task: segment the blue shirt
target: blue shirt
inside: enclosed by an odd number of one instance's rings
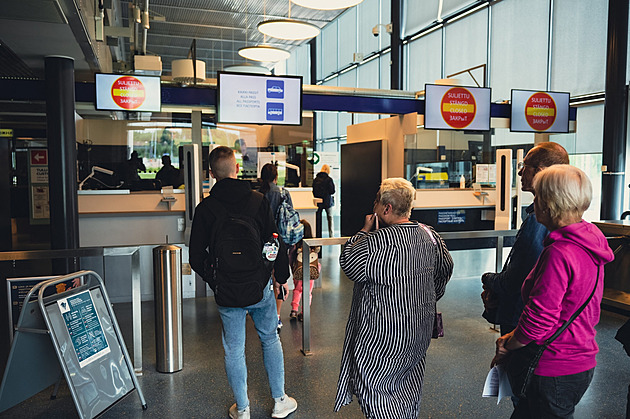
[[[546,227],[537,221],[534,212],[534,205],[532,204],[526,208],[527,217],[522,224],[508,258],[501,272],[483,275],[483,282],[499,300],[495,324],[516,326],[524,306],[521,297],[521,289],[523,282],[534,266],[543,249],[543,241],[549,233]]]

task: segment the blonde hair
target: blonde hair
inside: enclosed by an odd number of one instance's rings
[[[325,164],[321,167],[321,168],[320,172],[324,172],[328,174],[330,174],[330,169],[329,165]]]
[[[413,202],[415,198],[416,190],[410,182],[403,178],[389,178],[382,181],[381,185],[377,194],[377,201],[384,205],[390,204],[394,213],[400,216],[410,216]]]
[[[545,202],[549,210],[551,219],[555,221],[563,219],[581,219],[582,215],[589,208],[592,198],[592,185],[587,175],[581,170],[573,166],[565,164],[549,166],[534,176],[533,185],[534,191],[537,198]]]

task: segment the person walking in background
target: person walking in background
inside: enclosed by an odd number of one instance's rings
[[[591,203],[592,195],[591,182],[583,171],[570,165],[555,165],[537,173],[533,181],[535,218],[551,232],[544,242],[544,249],[534,267],[525,280],[522,287],[522,299],[526,303],[517,326],[513,331],[500,337],[496,343],[496,353],[491,366],[509,361],[510,352],[517,350],[532,342],[540,345],[551,336],[588,301],[584,309],[552,343],[543,352],[530,384],[525,392],[525,397],[518,400],[511,418],[572,418],[576,406],[589,386],[593,376],[598,348],[595,338],[595,327],[599,321],[604,284],[604,265],[613,260],[613,253],[601,231],[595,226],[583,220],[582,215]]]
[[[158,171],[155,178],[160,181],[162,187],[167,186],[171,186],[174,188],[179,188],[183,183],[183,177],[179,169],[176,168],[172,165],[170,155],[163,155],[161,160],[162,160],[163,167]]]
[[[497,273],[485,273],[482,277],[483,290],[482,297],[485,309],[483,317],[491,323],[500,325],[501,336],[508,333],[515,328],[523,308],[520,292],[524,280],[531,270],[543,249],[543,240],[548,234],[548,229],[533,217],[534,205],[532,204],[526,208],[527,215],[517,235],[513,246],[501,272]],[[549,142],[544,142],[531,149],[525,157],[523,162],[518,164],[518,173],[521,177],[522,190],[533,193],[533,179],[536,174],[545,168],[553,165],[569,163],[568,154],[564,148],[557,143]]]
[[[409,219],[416,191],[410,182],[401,178],[391,178],[383,181],[377,194],[373,213],[366,216],[363,228],[347,241],[340,257],[341,267],[350,280],[354,281],[354,289],[343,349],[340,374],[334,411],[351,402],[355,394],[366,418],[418,419],[425,366],[425,356],[431,340],[436,313],[436,301],[442,297],[453,270],[452,258],[440,236],[432,229]]]
[[[270,205],[271,212],[275,218],[284,196],[292,208],[292,200],[289,192],[283,188],[282,189],[277,185],[278,173],[277,167],[274,164],[268,163],[261,168],[261,185],[258,191],[265,195]],[[281,313],[281,307],[283,302],[288,294],[288,287],[284,284],[280,284],[274,278],[274,292],[276,297],[277,315],[277,327],[278,331],[282,328]]]
[[[272,260],[275,279],[284,286],[289,277],[289,270],[286,248],[280,239],[277,254],[270,258],[271,251],[262,261],[263,241],[272,238],[277,229],[268,201],[260,193],[252,191],[249,182],[236,179],[239,168],[232,149],[221,146],[212,150],[209,157],[210,173],[217,181],[206,198],[197,206],[193,221],[189,247],[190,262],[192,267],[211,287],[214,292],[223,327],[222,332],[227,377],[237,402],[228,409],[229,417],[233,419],[250,419],[250,409],[247,391],[247,367],[245,359],[246,321],[248,313],[253,321],[262,345],[264,363],[274,403],[271,417],[284,418],[297,409],[297,402],[285,393],[283,350],[276,329],[277,323],[275,300],[271,285],[271,268],[266,264]],[[227,225],[235,227],[228,236]],[[250,254],[251,260],[239,259]],[[248,305],[242,306],[243,301],[247,301]],[[235,246],[233,250],[228,245]]]
[[[322,211],[326,211],[328,226],[329,237],[333,237],[333,223],[332,218],[333,196],[335,192],[335,186],[330,174],[330,166],[325,163],[313,181],[313,196],[317,198],[321,198],[322,202],[317,204],[318,207],[316,215],[316,220],[317,237],[322,237]]]
[[[289,258],[293,272],[294,287],[291,305],[290,319],[295,319],[302,321],[303,317],[303,313],[298,311],[303,291],[303,259],[304,257],[302,253],[303,239],[313,238],[312,229],[311,225],[305,219],[299,220],[304,226],[304,237],[295,246],[293,251],[289,253]],[[318,254],[321,247],[315,247],[310,249],[310,253],[308,262],[309,268],[309,308],[312,300],[312,292],[315,280],[319,277],[321,270],[321,265],[319,262]]]

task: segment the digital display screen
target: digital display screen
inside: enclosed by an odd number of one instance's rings
[[[96,95],[96,110],[123,111],[150,112],[159,112],[161,109],[161,89],[159,76],[143,76],[116,74],[107,74],[95,73]]]
[[[302,76],[268,76],[247,74],[243,73],[219,72],[217,87],[217,123],[257,124],[302,125]]]
[[[569,130],[569,104],[570,94],[565,92],[553,92],[522,90],[513,89],[511,96],[511,109],[510,130],[514,132],[533,132],[556,133],[567,133]]]
[[[490,106],[491,88],[485,88],[441,85],[425,84],[425,110],[424,129],[488,131],[490,128]]]

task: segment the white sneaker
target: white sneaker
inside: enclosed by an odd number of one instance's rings
[[[244,411],[239,411],[237,408],[236,402],[230,407],[229,412],[229,417],[232,419],[250,419],[250,408],[248,405]]]
[[[295,399],[285,394],[279,401],[275,401],[274,408],[271,415],[272,418],[286,418],[290,414],[296,410],[297,410],[297,403]]]

